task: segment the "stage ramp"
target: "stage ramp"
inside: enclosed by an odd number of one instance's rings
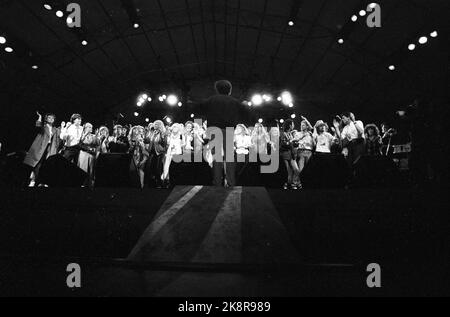
[[[289,239],[287,232],[265,188],[261,187],[236,187],[229,189],[218,187],[194,186],[177,186],[169,196],[130,253],[127,260],[135,262],[155,262],[217,265],[283,265],[301,263],[301,258]]]

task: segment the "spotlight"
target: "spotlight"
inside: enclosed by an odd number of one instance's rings
[[[164,94],[165,95],[162,95],[163,100],[166,100],[167,98],[168,97]]]
[[[271,99],[273,99],[271,95],[265,94],[261,97],[263,98],[265,102],[269,102],[273,100]]]
[[[408,46],[408,50],[413,51],[416,47],[416,45],[414,44],[409,44]]]
[[[52,11],[52,6],[49,4],[46,3],[43,5],[45,9],[50,11],[51,9]]]
[[[143,101],[144,100],[148,98],[148,95],[147,94],[143,94],[141,97]]]
[[[0,36],[0,44],[5,44],[6,42],[6,38],[4,36]]]
[[[84,40],[80,43],[84,46],[85,46],[89,43],[85,40]]]
[[[38,67],[37,65],[33,65],[32,68],[33,69],[35,70],[39,68]]]
[[[259,121],[257,122],[262,123],[263,121],[263,119],[261,118],[257,120]]]
[[[189,116],[192,118],[196,117],[195,116],[193,113]]]
[[[167,117],[165,118],[166,122],[170,124],[172,121],[173,120],[169,117]]]
[[[58,18],[62,18],[64,15],[64,14],[61,10],[57,10],[59,11],[55,11],[57,12],[55,13]]]
[[[139,113],[138,112],[134,112],[134,116],[137,117],[139,116]]]
[[[178,107],[181,107],[183,105],[182,102],[178,102]]]
[[[436,31],[434,31],[430,33],[430,36],[434,38],[438,36],[438,32]]]
[[[253,105],[258,106],[262,104],[263,103],[263,99],[261,95],[259,94],[254,94],[256,95],[252,96],[251,101]]]
[[[362,17],[366,15],[366,11],[365,10],[361,10],[359,13],[360,16]]]
[[[249,102],[246,104],[250,107],[253,105],[252,102]]]
[[[140,101],[138,103],[137,101],[137,106],[140,107],[144,104]]]
[[[138,23],[134,23],[133,26],[135,29],[139,28],[140,25]]]
[[[146,117],[145,122],[149,123],[151,121],[149,120],[151,119],[147,118]]]
[[[425,36],[423,36],[419,38],[419,43],[422,44],[426,44],[428,42],[428,38]]]
[[[279,121],[282,125],[284,123],[284,119],[280,119]]]
[[[338,43],[341,44],[345,43],[344,42],[344,41],[341,37],[339,40],[338,38]]]
[[[288,24],[290,26],[294,26],[294,22],[293,21],[289,21]]]
[[[151,96],[150,98],[149,96],[147,99],[148,102],[151,102],[152,100]]]
[[[9,53],[13,52],[13,48],[9,47],[5,47],[5,51]]]
[[[277,101],[281,102],[282,101],[282,97],[280,95],[277,99]]]
[[[294,107],[294,105],[295,104],[291,103],[287,106],[290,108]]]
[[[67,25],[71,25],[73,22],[73,20],[69,15],[66,20]]]
[[[281,101],[282,103],[287,106],[288,105],[292,103],[293,101],[293,99],[291,93],[287,91],[283,91],[285,92],[282,92],[281,97],[280,95]]]
[[[173,106],[177,105],[178,101],[178,97],[174,95],[169,95],[167,98],[167,104],[171,105],[169,106]]]
[[[295,119],[296,117],[295,113],[294,115],[293,113],[291,116],[292,119]]]
[[[395,70],[395,66],[393,65],[391,65],[387,68],[391,71],[394,71]]]
[[[357,15],[353,15],[351,18],[352,21],[355,22],[356,22],[358,18]]]

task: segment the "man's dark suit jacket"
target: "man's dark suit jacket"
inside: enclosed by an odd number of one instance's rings
[[[204,115],[209,127],[217,127],[223,129],[227,127],[236,127],[237,124],[242,123],[247,125],[250,124],[250,115],[246,106],[233,97],[226,95],[214,95],[205,101],[200,108],[201,114]]]

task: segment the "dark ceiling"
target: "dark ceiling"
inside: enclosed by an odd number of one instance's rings
[[[296,95],[295,112],[310,115],[315,119],[349,109],[359,114],[367,121],[370,116],[380,120],[385,112],[396,110],[412,101],[416,94],[443,96],[448,86],[448,0],[402,0],[378,1],[382,11],[382,28],[368,28],[360,17],[356,23],[350,21],[351,16],[367,6],[370,1],[350,0],[138,0],[131,1],[109,0],[78,0],[82,10],[82,31],[90,44],[82,47],[79,36],[51,11],[44,10],[41,0],[2,0],[0,4],[0,33],[6,34],[12,46],[18,46],[13,54],[0,50],[0,78],[2,106],[5,120],[33,120],[35,110],[51,111],[64,118],[77,111],[95,122],[105,121],[119,112],[129,117],[136,109],[136,98],[143,91],[155,94],[173,91],[183,94],[187,112],[192,110],[193,104],[212,94],[212,84],[216,79],[227,78],[235,84],[234,96],[244,100],[254,91],[268,91],[274,93],[286,88]],[[436,29],[440,35],[410,53],[407,45]],[[141,27],[134,29],[123,2],[135,4]],[[164,112],[166,106],[154,102],[145,106],[146,115],[155,116]],[[352,24],[348,37],[342,45],[337,43],[340,30],[347,28]],[[392,63],[396,65],[396,71],[389,71],[387,67]],[[30,66],[36,61],[40,68],[34,71]],[[290,18],[295,19],[295,26],[287,26]],[[265,109],[279,109],[280,105],[275,104]]]

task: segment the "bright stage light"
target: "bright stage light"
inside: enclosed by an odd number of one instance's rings
[[[73,20],[69,15],[66,20],[67,25],[71,25],[73,22]]]
[[[151,102],[152,100],[151,96],[150,98],[149,96],[147,99],[148,102]]]
[[[394,71],[395,70],[395,66],[393,65],[391,65],[387,68],[391,71]]]
[[[193,113],[189,116],[192,118],[196,117],[195,116]]]
[[[172,121],[173,120],[169,117],[165,117],[167,118],[165,119],[168,124],[169,122],[169,125]]]
[[[163,102],[164,100],[163,96],[159,96],[158,99],[160,102]]]
[[[139,107],[140,107],[144,104],[140,101],[138,101],[136,105]]]
[[[85,40],[84,40],[80,43],[84,46],[85,46],[89,43]]]
[[[270,95],[266,94],[265,93],[262,97],[265,102],[269,102],[272,101],[273,97]]]
[[[247,105],[250,107],[253,105],[252,102],[247,102]]]
[[[134,23],[133,26],[135,29],[139,28],[140,25],[138,23]]]
[[[139,116],[139,113],[138,112],[134,112],[134,116],[137,117]]]
[[[423,36],[419,38],[419,43],[422,44],[426,44],[428,42],[428,38],[425,36]]]
[[[357,15],[353,15],[351,18],[352,21],[355,22],[356,22],[358,18]]]
[[[252,96],[251,100],[253,105],[258,106],[262,104],[263,103],[263,99],[261,95],[260,94],[256,94]]]
[[[294,115],[293,113],[291,116],[292,119],[295,119],[296,117],[295,113]]]
[[[182,107],[183,103],[182,105],[182,102],[178,102],[178,107]]]
[[[287,106],[290,108],[294,107],[294,105],[295,104],[291,103]]]
[[[434,31],[430,33],[430,36],[434,38],[438,36],[438,32],[436,31]]]
[[[59,11],[55,11],[57,12],[55,13],[58,18],[62,18],[64,15],[64,14],[61,10],[57,10]]]
[[[147,99],[148,97],[148,95],[146,94],[144,94],[141,96],[143,100]]]
[[[365,10],[361,10],[359,13],[359,15],[363,17],[364,16],[366,15],[366,11]]]
[[[288,24],[290,26],[294,26],[294,22],[293,21],[289,21]]]
[[[285,91],[281,94],[280,98],[281,96],[281,102],[285,105],[287,106],[293,102],[293,99],[291,93],[287,91]]]
[[[263,123],[263,119],[261,118],[259,119],[258,120],[259,123]]]
[[[338,41],[339,44],[343,44],[344,42],[345,41],[341,38],[339,38]]]
[[[164,94],[165,95],[162,95],[163,100],[166,100],[167,98],[168,97]]]
[[[177,105],[178,101],[178,97],[174,95],[169,95],[167,98],[166,102],[171,106],[173,106]]]
[[[151,121],[149,120],[151,119],[147,118],[146,117],[145,122],[149,123]]]
[[[409,44],[408,46],[408,50],[413,51],[416,47],[416,45],[414,44]]]
[[[51,9],[52,11],[52,6],[51,5],[46,3],[46,4],[43,5],[45,9],[50,11]]]
[[[0,44],[5,44],[6,42],[6,38],[4,36],[0,36]]]
[[[38,68],[38,66],[37,65],[33,65],[32,68],[32,69],[37,70]]]
[[[277,99],[277,101],[281,102],[282,101],[282,97],[280,95]]]
[[[282,125],[284,123],[284,119],[280,119],[279,121]]]
[[[9,53],[13,52],[13,48],[9,47],[5,47],[5,51]]]

